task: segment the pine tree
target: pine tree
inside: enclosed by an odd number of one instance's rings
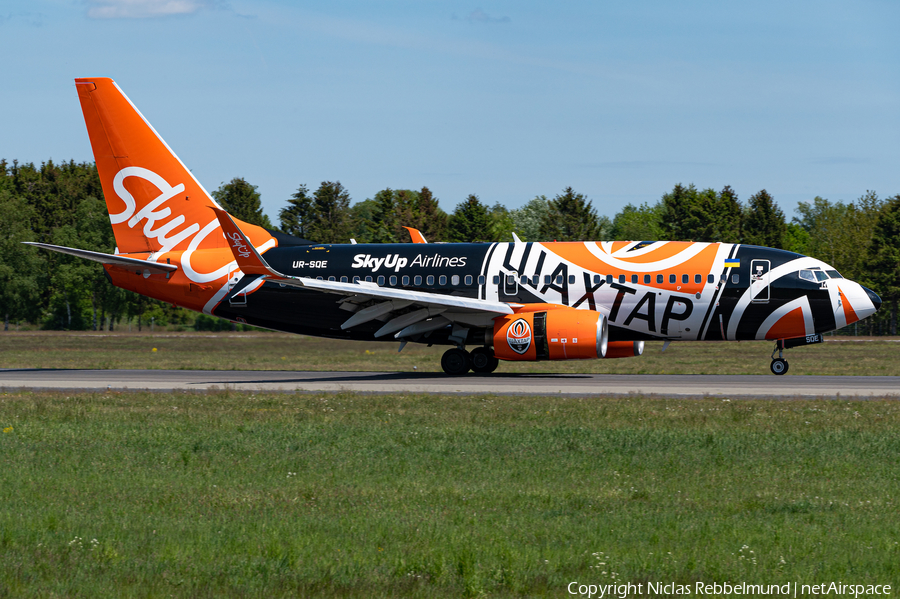
[[[314,194],[313,213],[313,218],[309,231],[309,237],[321,243],[348,243],[351,229],[350,209],[349,211],[350,199],[349,194],[339,181],[334,182],[323,182]]]
[[[279,210],[279,218],[282,231],[291,235],[305,239],[310,235],[308,231],[312,218],[313,198],[309,195],[309,191],[305,184],[301,184],[298,189],[291,197],[288,201],[288,206]]]
[[[666,240],[681,241],[693,241],[693,220],[697,195],[697,191],[693,184],[687,187],[679,183],[675,185],[672,191],[662,196],[661,202],[662,206],[661,213],[661,233]]]
[[[737,243],[741,241],[742,233],[743,210],[737,194],[731,187],[726,185],[717,195],[717,200],[713,214],[713,219],[716,224],[714,238],[709,240],[730,243]]]
[[[437,200],[428,187],[423,187],[417,194],[414,206],[414,225],[423,235],[428,242],[447,241],[447,233],[448,215],[440,208]]]
[[[471,193],[467,199],[459,204],[448,219],[448,236],[450,241],[457,242],[470,242],[487,241],[491,239],[491,219],[488,209],[479,199],[477,195]]]
[[[263,213],[261,203],[261,198],[256,186],[251,185],[243,178],[236,177],[226,184],[222,184],[219,189],[212,192],[213,197],[221,207],[234,217],[242,221],[269,229],[273,228],[268,216]]]
[[[607,233],[611,227],[607,217],[599,218],[591,202],[582,194],[575,192],[571,187],[567,187],[549,203],[549,209],[542,220],[539,232],[540,240],[575,241],[581,241],[600,240],[604,236],[604,227]]]
[[[784,247],[784,240],[787,233],[787,228],[783,212],[775,203],[771,195],[764,189],[749,198],[747,208],[743,222],[743,243],[780,249]]]

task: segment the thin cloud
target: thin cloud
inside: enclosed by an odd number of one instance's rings
[[[213,3],[208,0],[87,0],[88,8],[87,17],[94,19],[134,19],[163,17],[177,15],[189,15],[210,7]]]
[[[840,156],[833,156],[831,157],[825,157],[812,160],[811,163],[818,165],[847,165],[870,164],[873,162],[867,158]]]
[[[4,25],[9,22],[19,22],[34,27],[41,27],[43,24],[43,15],[40,13],[9,13],[5,15],[0,15],[0,26]]]
[[[461,19],[470,23],[495,24],[509,23],[511,20],[509,16],[493,17],[484,12],[479,8],[476,9]],[[453,15],[454,20],[461,20],[455,15]]]

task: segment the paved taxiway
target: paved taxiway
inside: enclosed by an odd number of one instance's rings
[[[667,375],[509,374],[497,373],[487,376],[450,377],[437,373],[239,371],[5,369],[0,371],[0,387],[7,389],[124,390],[145,390],[164,391],[222,389],[280,391],[296,391],[423,392],[519,394],[562,394],[585,395],[608,394],[638,394],[663,396],[796,397],[891,397],[900,399],[900,376],[889,377],[736,375]]]

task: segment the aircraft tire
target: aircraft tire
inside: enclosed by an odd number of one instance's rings
[[[494,371],[499,364],[499,360],[487,349],[479,346],[470,352],[469,357],[471,368],[475,373],[482,374],[488,374]]]
[[[470,366],[469,355],[465,351],[458,348],[451,348],[444,353],[441,359],[441,366],[445,373],[452,376],[457,376],[466,374],[469,370]]]
[[[770,369],[773,374],[778,375],[783,375],[787,373],[789,368],[788,362],[782,358],[777,358],[772,361],[770,365]]]

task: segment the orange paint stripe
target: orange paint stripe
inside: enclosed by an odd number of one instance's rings
[[[660,289],[672,290],[690,294],[701,292],[706,284],[707,275],[711,272],[719,246],[714,244],[706,247],[697,255],[675,267],[651,273],[638,273],[638,284]],[[613,268],[590,252],[583,242],[558,242],[543,244],[551,251],[562,258],[592,272],[604,275],[611,274],[617,279],[620,274],[626,275],[626,281],[630,283],[632,272],[617,268]],[[672,242],[680,245],[679,251],[686,249],[690,242]],[[656,283],[656,274],[664,274],[664,280],[662,284]],[[670,274],[676,274],[676,283],[672,284],[668,283]],[[694,283],[694,278],[696,274],[702,275],[701,284]],[[644,274],[651,274],[651,283],[644,283]],[[689,283],[681,283],[683,274],[689,275]],[[640,264],[652,264],[651,260]]]
[[[859,319],[857,315],[853,309],[850,303],[838,285],[838,289],[847,324],[850,324],[858,321]]]

